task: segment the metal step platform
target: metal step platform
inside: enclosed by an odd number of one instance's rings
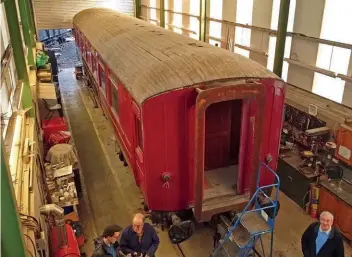
[[[274,171],[269,168],[266,164],[261,163],[258,172],[257,189],[244,209],[241,213],[236,214],[232,221],[224,215],[219,216],[221,221],[217,227],[218,233],[221,237],[210,256],[213,257],[246,257],[253,253],[253,251],[257,253],[255,247],[258,240],[262,241],[262,236],[266,234],[271,234],[270,257],[272,257],[273,247],[273,236],[275,224],[275,220],[278,210],[278,196],[280,183],[279,178]],[[262,167],[271,173],[275,176],[276,183],[265,186],[259,186],[260,176],[260,171]],[[271,187],[275,187],[274,199],[267,195],[264,190]]]

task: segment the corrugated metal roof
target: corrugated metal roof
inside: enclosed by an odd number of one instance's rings
[[[205,82],[227,79],[260,78],[278,78],[277,76],[258,63],[242,56],[231,52],[175,33],[132,17],[127,16],[108,9],[98,8],[92,8],[78,13],[73,20],[74,25],[81,31],[99,53],[110,68],[121,80],[131,93],[135,100],[140,104],[148,98],[164,92]]]

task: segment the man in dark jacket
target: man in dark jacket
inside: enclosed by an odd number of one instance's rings
[[[156,231],[150,224],[144,222],[144,215],[139,213],[134,216],[132,223],[129,227],[125,228],[122,233],[120,243],[121,247],[121,251],[129,257],[154,257],[160,241]]]
[[[344,251],[343,238],[341,234],[337,229],[333,227],[333,215],[329,212],[326,211],[321,213],[320,218],[320,222],[316,222],[311,224],[306,230],[303,235],[301,241],[302,246],[302,250],[304,257],[344,257]]]
[[[103,235],[95,240],[95,249],[92,255],[92,257],[120,257],[119,254],[119,245],[118,241],[117,241],[120,235],[120,231],[123,229],[117,225],[114,224],[106,227],[103,232]]]

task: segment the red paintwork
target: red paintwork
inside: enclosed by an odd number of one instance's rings
[[[134,102],[133,98],[119,79],[117,86],[107,76],[113,73],[105,65],[106,89],[106,96],[99,90],[103,108],[109,115],[112,121],[122,149],[136,180],[137,185],[141,188],[149,209],[160,211],[173,211],[185,209],[194,203],[195,191],[195,162],[194,158],[195,148],[195,116],[197,92],[194,88],[185,88],[167,92],[148,99],[140,106]],[[205,153],[207,158],[204,169],[217,167],[230,162],[229,158],[224,158],[223,152],[239,153],[239,170],[243,171],[238,176],[238,190],[242,193],[249,190],[251,185],[251,158],[253,150],[253,124],[250,120],[255,116],[257,108],[255,101],[244,100],[234,104],[224,102],[207,110],[207,127],[206,136],[209,140],[206,147],[209,151]],[[267,155],[271,154],[273,161],[268,164],[275,171],[277,166],[278,154],[285,94],[284,83],[273,79],[264,79],[259,82],[265,87],[266,99],[261,151],[261,161],[265,161]],[[237,150],[232,148],[233,144],[240,144],[239,140],[230,138],[230,126],[231,112],[237,112],[238,116],[233,118],[235,122],[241,122],[239,126],[235,128],[246,145]],[[111,87],[118,87],[119,111],[118,115],[111,109]],[[137,146],[138,138],[137,119],[141,120],[143,135],[143,150]],[[75,35],[78,45],[82,51],[86,41],[83,35],[75,28]],[[268,184],[273,182],[273,177],[266,172],[261,176],[261,184]],[[172,176],[168,187],[162,179],[163,173],[168,173]],[[221,144],[221,151],[211,151],[211,145],[217,145]],[[91,63],[82,55],[91,70]],[[95,77],[97,83],[100,80]],[[90,47],[90,51],[94,50]]]
[[[45,141],[48,142],[49,138],[51,134],[56,133],[60,131],[65,131],[67,130],[67,126],[64,119],[60,117],[54,117],[56,118],[52,118],[49,120],[42,120],[42,127]]]
[[[57,230],[57,227],[53,227],[50,232],[50,247],[51,255],[49,256],[56,257],[77,257],[81,256],[79,248],[74,232],[72,228],[69,224],[65,224],[65,226],[67,231],[67,235],[68,243],[66,247],[60,248]]]

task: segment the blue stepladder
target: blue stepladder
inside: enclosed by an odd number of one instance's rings
[[[246,206],[241,213],[236,214],[235,218],[231,221],[222,216],[221,218],[224,234],[211,254],[210,257],[245,257],[250,256],[254,249],[256,253],[255,246],[259,239],[262,244],[262,236],[266,234],[270,234],[270,257],[272,257],[273,251],[273,245],[275,222],[278,209],[278,199],[280,183],[280,180],[276,172],[264,163],[260,163],[258,170],[257,189],[250,199]],[[275,179],[274,184],[260,186],[261,169],[263,168],[264,172],[269,172],[273,174]],[[265,189],[274,188],[276,188],[273,199],[264,192]],[[268,203],[263,206],[262,202]]]

